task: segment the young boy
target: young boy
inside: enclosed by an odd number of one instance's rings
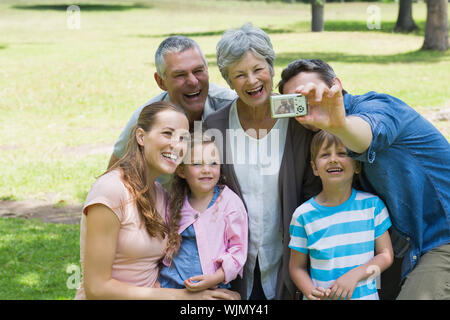
[[[326,299],[378,299],[375,277],[388,268],[393,263],[393,252],[388,230],[391,225],[387,210],[382,200],[374,195],[352,189],[353,175],[361,172],[360,163],[347,156],[346,148],[338,138],[323,130],[316,134],[311,143],[311,164],[315,175],[320,177],[323,189],[316,197],[309,200],[296,209],[291,220],[290,231],[291,239],[289,245],[291,252],[289,268],[292,279],[305,298],[313,300]],[[310,259],[310,275],[307,268],[308,255]]]

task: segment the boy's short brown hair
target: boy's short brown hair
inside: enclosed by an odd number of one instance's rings
[[[332,134],[324,130],[321,130],[315,134],[311,142],[310,153],[311,151],[311,161],[315,161],[316,158],[320,149],[325,142],[326,144],[326,148],[334,144],[337,146],[339,145],[343,145],[342,141],[339,138]]]
[[[334,144],[337,146],[341,145],[345,146],[339,138],[332,134],[324,130],[321,130],[315,134],[311,142],[310,150],[311,156],[311,161],[315,163],[316,158],[320,149],[325,142],[327,148]],[[359,161],[355,160],[357,168],[359,168],[359,172],[355,172],[353,177],[353,181],[352,186],[357,189],[361,189],[361,183],[359,179],[359,173],[361,169],[361,165]]]

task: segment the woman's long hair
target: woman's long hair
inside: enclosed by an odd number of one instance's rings
[[[147,178],[148,167],[143,147],[137,143],[136,136],[137,129],[140,128],[147,132],[151,130],[159,113],[167,110],[179,112],[186,115],[184,111],[168,102],[162,101],[145,106],[142,110],[136,124],[132,130],[128,142],[125,155],[109,169],[105,173],[109,172],[116,169],[119,169],[123,183],[130,193],[132,198],[136,205],[138,211],[143,218],[147,231],[151,237],[159,236],[163,239],[169,232],[167,225],[155,208],[156,200],[152,198],[150,191],[155,187],[149,184]]]
[[[168,243],[166,248],[166,252],[164,260],[169,266],[173,260],[173,257],[176,255],[181,244],[181,235],[178,233],[179,225],[181,218],[181,211],[186,197],[190,189],[186,180],[175,174],[171,184],[171,188],[169,204],[170,215]],[[196,144],[200,143],[204,145],[208,143],[214,143],[213,137],[203,133],[200,140],[193,132],[191,135],[191,144],[189,147],[191,152],[187,151],[187,157],[192,156],[192,149]],[[218,183],[218,185],[225,185],[225,177],[223,176],[222,169]],[[193,159],[187,159],[188,163]],[[180,166],[185,166],[183,162]],[[216,200],[217,203],[220,200]]]

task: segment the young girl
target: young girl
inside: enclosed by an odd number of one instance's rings
[[[291,240],[289,244],[291,251],[289,270],[293,280],[306,299],[315,300],[327,298],[338,299],[378,299],[376,283],[373,278],[391,265],[393,260],[393,252],[388,230],[391,224],[384,202],[375,195],[355,190],[352,186],[354,174],[360,172],[360,164],[348,156],[345,146],[338,138],[323,130],[315,135],[311,143],[311,164],[315,175],[320,177],[323,187],[320,193],[297,208],[293,215],[290,228]],[[307,267],[308,255],[311,263],[309,274]]]
[[[216,287],[229,288],[229,282],[236,278],[238,274],[242,277],[243,268],[247,255],[247,246],[248,230],[247,215],[243,202],[232,190],[220,183],[220,158],[218,149],[212,140],[204,134],[200,141],[194,139],[186,157],[186,161],[177,168],[176,175],[172,184],[170,204],[170,230],[168,249],[160,275],[159,282],[163,288],[186,288],[191,291],[196,291]]]
[[[189,124],[187,117],[182,110],[167,102],[157,102],[144,107],[129,139],[126,154],[94,183],[86,198],[81,222],[80,253],[83,276],[83,282],[74,299],[218,299],[234,299],[232,291],[221,289],[193,293],[187,290],[159,288],[157,281],[159,268],[159,261],[164,257],[169,230],[166,220],[166,212],[167,194],[160,184],[155,181],[162,174],[172,174],[186,153]]]

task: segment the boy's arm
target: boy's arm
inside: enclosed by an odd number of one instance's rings
[[[289,265],[289,270],[291,278],[299,290],[305,295],[307,299],[312,300],[319,300],[325,296],[325,290],[322,288],[316,288],[313,283],[311,278],[309,275],[307,268],[308,255],[292,249],[291,250]]]
[[[382,235],[375,240],[375,249],[376,255],[369,261],[365,264],[351,270],[336,280],[332,286],[330,287],[331,291],[329,296],[334,299],[343,298],[350,299],[357,284],[360,281],[368,278],[377,276],[390,267],[393,262],[394,255],[390,238],[388,231],[385,231]]]

